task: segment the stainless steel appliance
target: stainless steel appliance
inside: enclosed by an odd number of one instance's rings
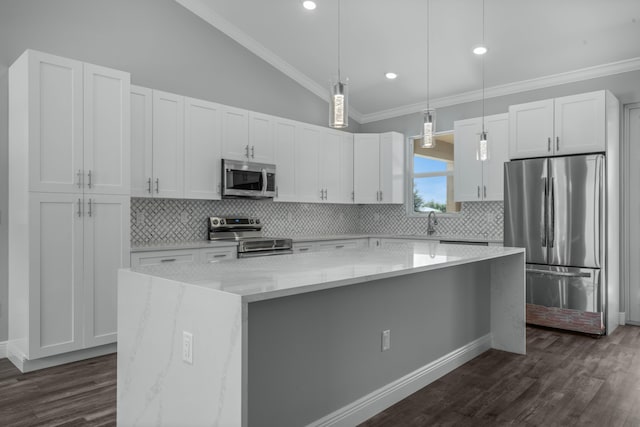
[[[275,165],[222,159],[222,198],[272,198],[276,196],[276,169]]]
[[[526,295],[527,323],[583,332],[593,334],[604,334],[606,330],[606,254],[604,245],[606,241],[605,178],[605,157],[601,154],[517,160],[505,163],[504,246],[526,247]]]
[[[258,218],[252,217],[228,216],[230,217],[210,217],[208,221],[209,235],[209,240],[231,240],[238,241],[238,258],[243,258],[260,256],[292,254],[292,240],[288,238],[279,238],[263,237],[262,224]]]

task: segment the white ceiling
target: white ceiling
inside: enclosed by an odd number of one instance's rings
[[[485,57],[485,96],[490,97],[631,70],[640,69],[640,0],[485,0],[485,44],[490,48]],[[427,96],[427,0],[342,0],[341,13],[342,76],[349,78],[351,116],[362,123],[419,111],[425,108]],[[327,97],[329,81],[337,75],[337,56],[338,0],[316,0],[318,7],[313,12],[303,9],[301,0],[175,0],[323,98]],[[482,86],[481,59],[470,51],[482,41],[482,0],[430,0],[430,105],[437,107],[480,99]],[[389,70],[400,75],[394,82],[383,76]]]

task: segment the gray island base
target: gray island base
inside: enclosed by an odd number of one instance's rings
[[[352,426],[370,417],[491,348],[525,354],[525,293],[524,250],[512,248],[441,245],[435,242],[415,242],[399,248],[310,253],[223,261],[209,264],[166,265],[119,271],[118,300],[118,343],[117,412],[119,426],[303,426]],[[390,331],[389,349],[383,351],[383,331]]]

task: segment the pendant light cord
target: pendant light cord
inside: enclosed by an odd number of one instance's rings
[[[482,132],[484,136],[485,130],[485,57],[486,53],[481,57],[482,79]],[[485,41],[485,0],[483,0],[482,5],[482,45],[486,48]]]
[[[430,5],[430,0],[427,0],[427,110],[429,110],[430,104],[430,82],[429,84],[430,77],[429,72],[430,74],[430,60],[429,62],[430,53],[430,9],[429,11]]]
[[[341,27],[341,0],[338,0],[338,81],[340,84],[341,80]]]

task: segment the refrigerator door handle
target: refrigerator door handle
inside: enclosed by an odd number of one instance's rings
[[[550,212],[549,227],[548,225],[549,231],[549,245],[552,249],[554,247],[555,233],[555,193],[555,178],[551,179],[549,204]]]
[[[548,178],[542,178],[544,190],[543,203],[544,210],[543,213],[541,233],[542,243],[542,247],[547,247],[547,237],[548,215]]]
[[[547,275],[566,277],[578,277],[587,278],[591,277],[591,273],[585,272],[579,272],[575,273],[569,272],[565,272],[546,270],[531,268],[527,268],[526,271],[528,273],[533,273]]]

